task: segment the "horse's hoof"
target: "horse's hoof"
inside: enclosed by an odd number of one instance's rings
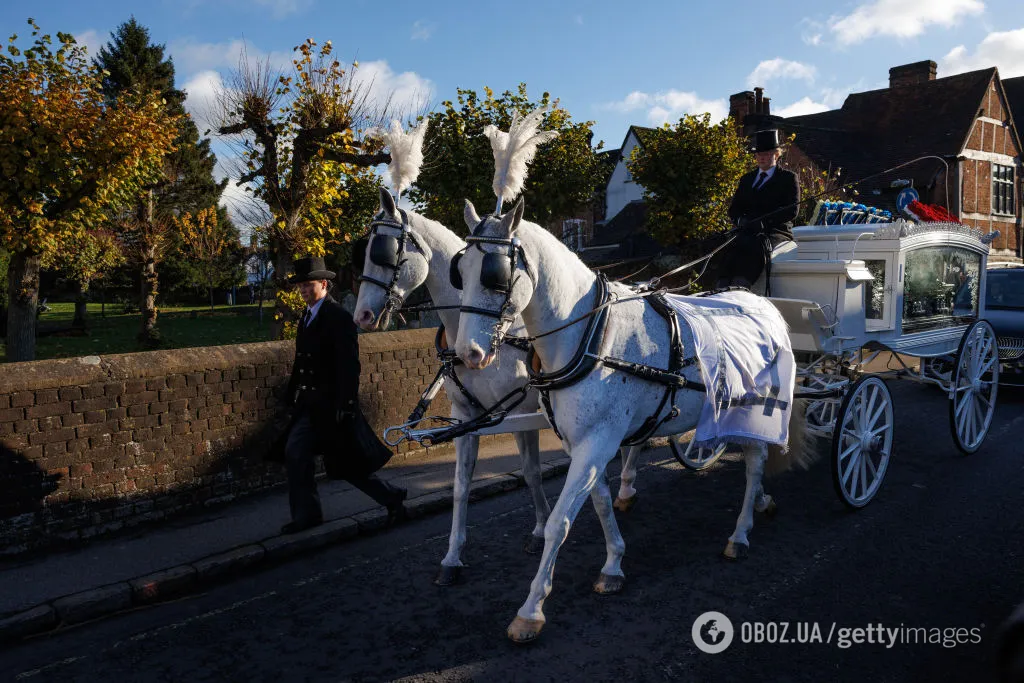
[[[522,644],[531,642],[537,639],[544,625],[544,620],[525,619],[517,615],[507,629],[507,637],[514,642]]]
[[[639,494],[635,494],[628,498],[616,497],[612,507],[621,512],[626,513],[631,511],[635,504]]]
[[[457,584],[460,580],[462,567],[458,566],[448,566],[442,565],[433,583],[438,586],[451,586]]]
[[[610,595],[619,593],[623,590],[625,582],[625,577],[618,575],[608,575],[601,573],[598,580],[594,583],[593,588],[594,592],[601,595]]]
[[[772,518],[776,516],[778,512],[778,507],[774,499],[769,499],[769,502],[761,512],[768,518]]]
[[[543,536],[535,536],[531,534],[527,539],[524,548],[525,552],[529,554],[539,554],[543,552],[545,544],[545,540]]]
[[[735,543],[730,540],[722,554],[725,559],[733,561],[741,560],[746,558],[748,554],[749,548],[747,544],[739,543]]]

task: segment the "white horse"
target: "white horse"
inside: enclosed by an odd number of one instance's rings
[[[459,267],[464,287],[456,351],[469,368],[488,369],[497,355],[495,341],[505,330],[509,320],[465,310],[500,310],[521,316],[530,335],[555,330],[599,305],[599,278],[555,237],[536,224],[522,220],[522,198],[511,211],[498,218],[489,216],[482,222],[470,202],[466,202],[465,219],[473,234]],[[660,409],[665,388],[600,363],[573,385],[552,393],[553,413],[572,461],[563,489],[545,528],[545,547],[528,598],[508,628],[508,636],[519,643],[536,639],[544,624],[543,603],[551,591],[556,555],[588,493],[591,497],[604,530],[607,558],[594,588],[598,593],[618,592],[625,583],[621,563],[625,547],[614,516],[605,470],[620,444]],[[646,301],[627,288],[613,283],[609,289],[621,299],[634,298],[608,307],[606,332],[597,354],[666,369],[671,352],[669,323]],[[723,554],[733,560],[745,552],[755,510],[764,512],[775,505],[760,484],[767,465],[771,472],[784,470],[795,464],[809,465],[811,458],[804,452],[802,404],[791,409],[789,450],[758,441],[743,446],[746,469],[746,491],[735,529]],[[576,360],[588,326],[582,322],[535,340],[534,347],[544,373],[552,373]],[[703,392],[683,389],[675,399],[676,417],[665,407],[660,414],[666,417],[653,436],[675,435],[696,427],[706,397]],[[512,256],[507,295],[487,286]],[[690,327],[680,320],[680,334],[688,354],[695,347]],[[689,365],[682,375],[698,384],[702,380],[699,366]]]
[[[367,247],[362,276],[380,282],[379,286],[360,285],[354,318],[363,330],[377,329],[390,312],[386,307],[390,296],[395,307],[420,285],[425,285],[435,306],[452,306],[438,312],[445,330],[448,348],[454,348],[457,339],[461,293],[450,282],[450,265],[453,257],[466,247],[466,243],[443,225],[411,211],[399,211],[391,194],[383,188],[380,193],[380,211],[375,220],[391,223],[378,226]],[[469,491],[478,455],[479,436],[468,435],[455,438],[456,462],[453,496],[453,517],[448,549],[434,583],[450,586],[460,578],[461,556],[465,544]],[[481,370],[471,370],[459,364],[454,371],[462,385],[486,407],[527,383],[526,352],[513,347],[507,347],[500,363]],[[532,497],[536,514],[536,524],[524,547],[527,552],[537,554],[544,548],[544,529],[551,507],[543,492],[538,431],[514,432],[521,458],[524,477]],[[624,511],[630,509],[635,499],[636,458],[642,447],[637,446],[624,453],[622,481],[617,506]],[[461,421],[477,417],[483,410],[473,404],[463,391],[447,379],[444,386],[452,407],[451,417]],[[405,240],[402,253],[395,255],[396,269],[373,262],[374,240],[388,235],[388,249],[397,250],[403,227],[407,226],[412,238]],[[512,414],[527,414],[538,411],[538,393],[532,390]],[[511,325],[511,333],[522,334],[525,329],[520,319]]]

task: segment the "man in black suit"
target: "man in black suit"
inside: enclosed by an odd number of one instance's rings
[[[717,286],[721,288],[735,286],[750,288],[759,278],[769,259],[772,249],[782,242],[793,240],[792,227],[798,212],[800,197],[799,182],[795,174],[776,165],[781,153],[781,145],[777,129],[756,132],[754,151],[758,169],[741,177],[728,212],[731,220],[738,229],[735,240],[718,255],[720,266]]]
[[[289,486],[289,501],[292,521],[282,527],[282,533],[293,533],[322,524],[323,516],[315,479],[315,453],[322,453],[331,464],[328,474],[340,468],[345,479],[388,509],[388,525],[405,517],[403,502],[408,492],[385,481],[360,465],[367,458],[353,449],[371,448],[379,443],[365,444],[359,436],[359,420],[365,420],[359,411],[358,400],[360,367],[357,329],[350,314],[328,294],[328,281],[335,279],[335,273],[326,269],[322,257],[309,257],[295,260],[295,274],[289,281],[299,286],[300,293],[307,306],[300,322],[296,343],[296,355],[288,388],[288,398],[295,409],[284,452]]]

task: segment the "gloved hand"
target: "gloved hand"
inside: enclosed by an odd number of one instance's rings
[[[355,415],[356,406],[354,401],[349,400],[349,401],[340,402],[335,409],[335,420],[338,425],[343,424],[353,419]]]

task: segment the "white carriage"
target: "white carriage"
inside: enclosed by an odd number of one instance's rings
[[[851,508],[862,508],[876,495],[886,473],[893,447],[893,402],[883,376],[899,376],[936,385],[948,394],[952,438],[959,449],[968,454],[978,451],[989,429],[995,409],[999,367],[996,335],[984,318],[985,276],[991,236],[957,223],[915,223],[899,220],[891,223],[795,227],[795,241],[776,253],[772,262],[770,298],[789,324],[793,348],[798,357],[798,396],[811,398],[807,426],[818,435],[830,437],[832,478],[838,496]]]

